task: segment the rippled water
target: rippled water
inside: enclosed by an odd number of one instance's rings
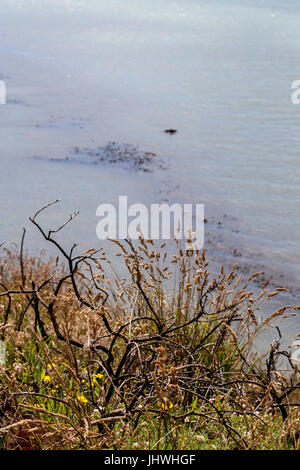
[[[81,215],[65,233],[65,243],[80,240],[83,248],[100,245],[95,235],[96,207],[102,202],[116,202],[119,195],[126,194],[131,202],[180,202],[205,203],[208,221],[206,245],[217,263],[225,259],[229,264],[236,260],[244,266],[244,271],[261,268],[277,282],[291,287],[293,295],[297,295],[300,275],[299,161],[300,143],[300,107],[291,103],[291,82],[300,78],[300,5],[298,0],[242,0],[186,0],[179,2],[168,0],[2,0],[0,20],[0,77],[7,85],[7,104],[0,107],[0,198],[1,202],[0,239],[18,242],[21,226],[28,226],[27,219],[40,205],[59,197],[63,199],[61,207],[50,211],[44,221],[51,226],[60,223],[65,214],[79,208]],[[131,172],[117,165],[91,165],[69,159],[61,162],[74,148],[87,149],[103,148],[111,141],[121,145],[139,146],[142,152],[153,152],[166,163],[167,169],[155,169],[153,173]],[[41,247],[38,236],[33,231],[27,243],[30,249]],[[171,126],[179,132],[171,137],[162,131]]]

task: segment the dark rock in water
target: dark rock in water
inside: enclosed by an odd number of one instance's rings
[[[163,132],[168,133],[172,135],[176,133],[178,131],[175,129],[167,129]]]

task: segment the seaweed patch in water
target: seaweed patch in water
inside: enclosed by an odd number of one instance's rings
[[[102,147],[98,146],[97,148],[82,148],[76,147],[72,148],[70,153],[66,158],[66,160],[73,161],[78,161],[82,163],[105,164],[109,164],[121,166],[128,170],[148,172],[151,172],[155,169],[166,169],[166,167],[161,159],[153,152],[140,150],[138,146],[127,144],[122,144],[114,142],[110,142]]]

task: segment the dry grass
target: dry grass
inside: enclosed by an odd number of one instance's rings
[[[258,324],[256,312],[281,289],[269,293],[265,287],[259,296],[249,290],[249,282],[256,274],[246,281],[233,270],[228,274],[221,268],[219,276],[214,279],[210,275],[204,252],[189,256],[178,247],[178,254],[170,259],[164,244],[156,250],[152,241],[141,238],[138,244],[115,242],[128,271],[128,277],[111,279],[105,275],[105,266],[110,262],[102,251],[91,250],[81,255],[76,255],[74,246],[69,254],[55,239],[55,232],[46,232],[37,221],[39,213],[31,219],[47,241],[57,247],[59,258],[48,261],[24,256],[22,240],[21,254],[4,250],[0,263],[0,333],[6,344],[6,364],[0,368],[0,447],[8,449],[277,449],[299,448],[300,415],[297,394],[300,386],[297,368],[287,352],[280,350],[280,331],[264,361],[253,353],[253,339],[265,328],[277,319],[300,309],[296,306],[284,307]],[[281,356],[286,358],[291,373],[285,375],[277,365]]]

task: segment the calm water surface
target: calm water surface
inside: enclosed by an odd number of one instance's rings
[[[238,261],[251,268],[261,267],[277,281],[290,286],[294,297],[298,294],[300,271],[300,184],[300,107],[291,103],[291,82],[300,78],[300,5],[298,0],[275,1],[186,0],[178,2],[171,0],[2,0],[0,8],[0,77],[7,85],[7,105],[0,107],[0,198],[1,202],[0,239],[19,242],[20,229],[28,225],[27,218],[42,204],[57,198],[63,198],[61,207],[49,212],[44,221],[50,226],[56,225],[73,210],[80,210],[80,218],[64,233],[64,242],[80,241],[82,248],[101,246],[95,235],[96,207],[102,202],[116,202],[119,194],[127,194],[130,202],[180,202],[205,203],[207,219],[207,247],[217,260],[236,261],[232,250],[239,249]],[[73,146],[94,148],[110,141],[138,145],[142,150],[154,152],[167,163],[168,170],[155,170],[152,174],[137,173],[116,167],[51,161],[51,158],[64,158]],[[32,250],[41,246],[39,237],[32,230],[27,245]],[[170,137],[162,131],[169,126],[178,129],[178,134]],[[294,318],[290,329],[300,326],[299,319]]]

